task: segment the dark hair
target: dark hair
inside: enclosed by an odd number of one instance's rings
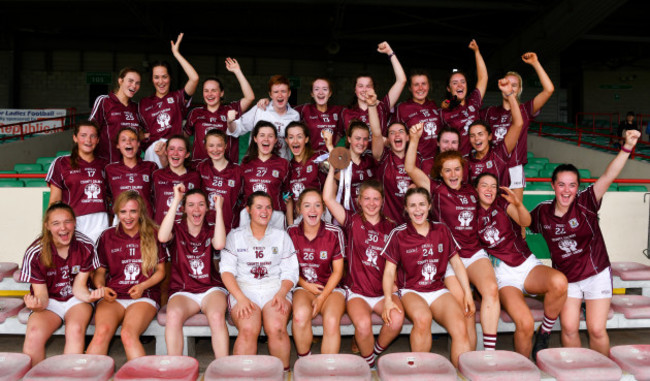
[[[633,116],[634,118],[635,114],[633,111],[632,111],[628,111],[626,115],[626,117],[629,116]]]
[[[571,172],[575,174],[577,178],[578,184],[579,185],[581,180],[579,170],[572,164],[561,164],[555,168],[552,174],[551,181],[554,184],[557,178],[559,172]]]
[[[445,162],[451,160],[459,160],[462,168],[464,169],[465,164],[465,160],[460,152],[456,151],[447,151],[439,154],[435,156],[434,163],[431,173],[431,177],[436,178],[440,178],[441,174],[442,168]]]
[[[79,132],[81,127],[94,127],[99,139],[99,128],[96,122],[87,120],[84,120],[74,126],[73,131],[73,135],[76,136]],[[70,158],[70,164],[72,169],[77,169],[79,166],[78,162],[79,156],[79,152],[78,144],[74,141],[71,151]]]
[[[370,78],[374,88],[375,79],[367,72],[363,72],[358,74],[355,78],[353,85],[353,89],[356,87],[356,84],[359,78]],[[351,108],[355,108],[358,104],[358,99],[356,95],[353,90],[353,93],[352,99],[348,107]]]
[[[491,177],[496,181],[497,187],[498,189],[499,185],[499,182],[497,176],[491,173],[487,172],[484,172],[480,174],[473,180],[472,184],[474,188],[477,188],[479,183],[482,178],[487,176]]]
[[[47,227],[49,220],[51,214],[58,210],[65,210],[70,214],[75,222],[76,227],[76,216],[71,206],[62,202],[56,202],[49,206],[43,216],[42,231],[40,238],[41,249],[40,260],[43,265],[47,268],[55,268],[52,256],[52,250],[51,248],[53,239],[52,234]],[[74,241],[76,229],[72,233],[72,238]]]
[[[119,81],[119,79],[124,79],[128,73],[134,72],[135,73],[142,77],[140,71],[132,67],[123,67],[125,68],[121,69],[118,75],[118,80],[114,89],[114,93],[118,91],[120,86]]]
[[[115,137],[115,141],[113,143],[116,147],[119,143],[119,138],[122,133],[126,131],[128,131],[132,133],[136,136],[136,138],[140,143],[140,138],[138,132],[136,132],[133,128],[124,126],[118,130],[118,132]]]
[[[463,71],[458,69],[453,69],[448,75],[446,80],[445,85],[446,92],[445,99],[449,101],[449,105],[448,110],[452,110],[462,103],[460,102],[455,95],[454,97],[448,89],[452,76],[456,74],[461,74],[465,79],[467,83],[467,74]]]
[[[205,86],[206,82],[210,81],[214,81],[218,83],[220,91],[224,91],[223,85],[221,81],[221,80],[216,77],[208,77],[203,81],[202,85],[202,89]]]
[[[166,61],[162,60],[158,60],[150,64],[151,68],[151,79],[153,82],[153,69],[156,67],[164,67],[167,71],[168,76],[171,78],[171,65]]]
[[[260,197],[264,197],[266,198],[273,204],[271,196],[267,193],[263,191],[254,191],[248,198],[246,202],[246,206],[250,208],[251,207],[253,203],[255,198]]]
[[[310,132],[306,125],[302,122],[298,121],[292,121],[286,126],[285,131],[285,140],[288,136],[288,129],[296,127],[301,128],[305,137],[310,140],[305,144],[305,155],[303,160],[300,164],[305,164],[314,154],[314,152],[311,141]]]
[[[251,141],[249,145],[245,156],[243,157],[242,162],[244,164],[258,158],[259,154],[258,147],[256,143],[255,144],[254,139],[259,133],[260,129],[265,127],[272,128],[277,139],[277,130],[276,126],[272,123],[264,120],[259,120],[256,124],[251,133]],[[274,146],[272,154],[278,154],[276,149]]]
[[[274,75],[269,79],[268,86],[268,91],[271,92],[272,87],[275,85],[279,85],[283,84],[286,85],[290,90],[290,82],[288,78],[282,75]]]
[[[441,137],[444,133],[451,133],[455,134],[458,138],[460,144],[460,134],[458,130],[452,127],[448,126],[443,126],[439,131],[437,137],[437,142],[440,143]]]
[[[480,120],[476,120],[470,124],[468,128],[468,133],[469,131],[474,126],[479,125],[483,126],[486,130],[488,134],[492,134],[492,130],[490,125],[485,120],[479,119]]]
[[[184,208],[188,197],[197,194],[201,195],[204,199],[207,205],[208,204],[209,206],[209,201],[207,196],[203,190],[199,188],[194,188],[189,190],[185,193],[183,197],[180,205]],[[186,211],[183,209],[182,219],[185,219],[187,216]]]
[[[188,138],[181,134],[176,134],[169,137],[169,138],[166,143],[166,148],[168,148],[171,141],[176,139],[177,140],[181,140],[184,142],[186,149],[188,153],[191,152],[191,146],[189,141]],[[183,162],[184,167],[189,168],[190,166],[190,158],[188,155],[188,157],[184,159],[184,164]]]
[[[222,139],[226,147],[226,149],[225,153],[227,153],[228,147],[228,138],[227,134],[223,131],[218,129],[210,129],[206,134],[203,140],[204,147],[205,145],[206,147],[208,138],[214,136]],[[227,158],[226,154],[223,156]]]
[[[353,131],[357,129],[361,129],[367,131],[370,136],[370,129],[366,123],[358,119],[352,119],[350,122],[348,127],[346,131],[346,137],[349,138],[352,136]],[[349,143],[348,139],[345,139],[345,147],[348,148],[350,147],[350,143]]]
[[[430,194],[425,188],[421,187],[417,187],[413,188],[409,188],[406,193],[404,199],[404,206],[408,205],[407,204],[407,199],[411,196],[416,194],[420,194],[424,196],[429,204],[431,204],[431,196]]]

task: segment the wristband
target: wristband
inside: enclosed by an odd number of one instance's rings
[[[389,59],[394,56],[395,56],[395,52],[394,51],[389,54],[388,55]]]
[[[627,149],[623,146],[621,146],[621,151],[628,153],[631,153],[632,151],[633,150]]]

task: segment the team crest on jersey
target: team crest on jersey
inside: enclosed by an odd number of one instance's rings
[[[309,173],[311,173],[313,169],[312,170],[312,165],[308,165],[306,168],[306,172]]]
[[[434,136],[436,132],[436,125],[432,122],[426,122],[424,125],[424,131],[430,136]]]
[[[327,251],[321,251],[320,254],[320,259],[323,260],[327,259]]]
[[[490,246],[494,245],[496,242],[500,240],[500,233],[498,229],[492,227],[485,229],[484,235],[484,239],[489,242]]]
[[[575,229],[576,228],[580,225],[579,224],[576,218],[572,218],[574,219],[569,220],[569,223],[570,227]]]
[[[272,176],[276,178],[280,177],[279,176],[279,171],[277,170],[273,170],[272,172]]]
[[[235,180],[231,179],[229,180],[228,181],[228,186],[231,187],[235,187]]]
[[[143,176],[143,180],[144,182],[148,182],[150,181],[149,176],[149,175],[144,174]]]
[[[96,173],[96,169],[94,168],[86,168],[87,173],[89,177],[94,177]]]
[[[274,247],[276,246],[272,247],[272,254],[278,254],[279,252],[279,251],[278,247]]]
[[[71,274],[78,274],[80,271],[80,265],[74,265],[71,270]]]
[[[466,227],[470,226],[470,222],[472,221],[474,216],[473,215],[472,211],[466,210],[464,210],[459,213],[458,218],[461,227]]]
[[[491,160],[486,162],[486,167],[488,168],[492,168],[493,166],[493,164]]]
[[[97,199],[100,193],[101,193],[101,189],[98,184],[92,183],[85,185],[84,192],[88,199]]]
[[[267,192],[267,189],[265,184],[263,183],[255,183],[253,186],[253,192],[261,191],[266,192]]]
[[[174,104],[175,100],[174,102],[174,98],[167,98],[167,102],[170,104]]]
[[[441,253],[443,252],[444,246],[441,242],[438,246],[438,252]]]

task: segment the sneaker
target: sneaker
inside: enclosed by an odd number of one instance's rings
[[[536,364],[536,357],[538,352],[549,347],[550,333],[546,333],[541,331],[541,325],[535,334],[535,338],[534,345],[532,351],[532,359]]]

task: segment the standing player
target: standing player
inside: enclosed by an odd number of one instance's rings
[[[90,273],[99,265],[94,259],[94,242],[80,232],[75,232],[75,216],[71,207],[61,202],[49,206],[44,216],[41,235],[30,245],[25,253],[20,278],[21,282],[31,282],[30,294],[24,296],[25,306],[32,311],[27,322],[23,352],[30,356],[32,367],[45,359],[45,345],[55,330],[65,321],[65,339],[64,354],[83,354],[85,333],[93,311],[91,303],[101,297],[100,291],[94,291],[91,295],[79,295],[78,289],[85,289],[88,294],[87,282]]]
[[[586,306],[586,319],[590,348],[606,355],[609,351],[609,339],[606,329],[606,325],[612,294],[612,279],[610,263],[602,234],[599,227],[598,211],[603,197],[609,187],[620,173],[640,137],[640,131],[628,130],[625,137],[625,143],[621,150],[608,166],[604,173],[594,184],[579,192],[580,178],[578,170],[571,164],[560,165],[554,170],[551,183],[555,193],[555,199],[540,203],[532,212],[531,231],[542,234],[549,248],[554,267],[563,273],[568,279],[568,298],[561,311],[562,345],[569,347],[580,347],[579,326],[581,311],[581,304],[584,298]],[[548,346],[548,334],[538,332],[536,340],[542,340],[541,349]]]
[[[119,152],[115,146],[117,134],[122,127],[128,127],[139,133],[140,126],[138,118],[138,105],[131,100],[140,88],[141,76],[138,70],[130,67],[126,67],[121,70],[118,76],[117,86],[113,92],[106,95],[99,96],[95,101],[89,120],[95,122],[99,128],[99,144],[97,148],[97,156],[108,161],[110,163],[119,161]]]
[[[390,323],[383,325],[376,341],[372,331],[372,313],[382,314],[384,296],[382,288],[382,281],[385,259],[379,255],[386,243],[388,235],[396,225],[382,215],[383,191],[381,184],[374,179],[363,181],[359,191],[359,213],[346,210],[335,198],[334,168],[330,167],[323,191],[323,198],[334,219],[343,227],[347,237],[347,251],[348,269],[346,281],[347,295],[347,312],[355,327],[354,338],[362,356],[370,367],[374,367],[377,358],[400,333],[404,317],[398,296],[394,293],[391,297],[398,308],[390,312]]]
[[[414,71],[410,74],[409,81],[409,90],[412,94],[412,98],[399,104],[397,108],[396,120],[405,125],[407,129],[416,124],[423,123],[424,132],[422,137],[423,141],[419,145],[418,153],[422,159],[422,164],[417,166],[426,173],[430,173],[437,150],[438,146],[437,141],[442,123],[440,114],[440,110],[434,101],[428,98],[430,87],[430,79],[428,74],[423,71]]]
[[[282,361],[285,371],[289,371],[289,364],[291,348],[287,328],[291,308],[292,290],[299,278],[299,268],[295,250],[290,237],[284,230],[273,228],[270,223],[273,210],[271,197],[266,193],[257,191],[247,198],[246,211],[249,215],[249,223],[231,231],[227,236],[225,248],[221,252],[220,270],[223,281],[229,292],[229,306],[231,316],[239,332],[233,348],[233,355],[252,355],[257,353],[257,341],[262,325],[268,338],[269,353]]]
[[[499,197],[497,177],[487,171],[476,178],[474,184],[478,194],[480,204],[477,216],[479,223],[479,238],[492,260],[498,284],[501,305],[512,318],[516,327],[514,337],[515,350],[526,357],[532,355],[535,360],[537,351],[545,348],[543,340],[536,339],[536,347],[533,348],[532,339],[534,332],[534,319],[524,298],[524,293],[539,295],[544,293],[544,319],[540,329],[541,334],[550,335],[551,330],[566,300],[567,290],[567,281],[565,276],[558,271],[542,264],[529,249],[521,233],[521,227],[530,226],[531,216],[516,193],[506,187],[500,187],[503,193]]]
[[[466,271],[458,255],[458,247],[449,229],[445,224],[437,222],[429,222],[427,218],[431,204],[430,194],[423,188],[410,188],[405,197],[405,207],[410,221],[393,229],[381,254],[387,260],[383,276],[384,306],[382,317],[386,323],[390,324],[391,311],[399,308],[391,299],[397,276],[397,282],[405,312],[413,323],[413,329],[410,335],[411,350],[415,352],[430,352],[432,343],[431,324],[434,319],[448,331],[451,337],[451,362],[457,367],[460,354],[471,351],[464,318],[474,316],[475,306]],[[452,267],[462,287],[463,293],[463,304],[459,306],[454,298],[445,287],[444,276],[448,265]]]
[[[472,40],[469,45],[469,48],[474,51],[477,70],[477,83],[475,88],[472,92],[468,94],[468,87],[466,75],[458,70],[454,70],[449,77],[447,83],[447,98],[443,104],[441,115],[444,124],[454,128],[458,130],[461,136],[460,143],[460,152],[464,155],[470,153],[470,146],[468,134],[470,124],[479,118],[479,114],[485,92],[487,87],[488,75],[486,66],[476,41]]]
[[[119,324],[123,326],[120,335],[128,361],[146,354],[139,338],[149,325],[158,311],[160,299],[160,292],[158,285],[165,276],[164,264],[166,256],[156,240],[155,224],[147,215],[145,204],[141,196],[136,191],[127,191],[118,196],[114,204],[114,211],[119,221],[118,226],[106,229],[99,238],[96,247],[96,253],[100,267],[95,271],[93,282],[96,289],[104,291],[103,299],[98,302],[95,317],[95,333],[85,353],[106,355],[111,341]]]
[[[523,127],[516,148],[511,157],[509,172],[510,178],[509,188],[514,189],[519,198],[523,198],[523,189],[525,185],[525,179],[523,167],[527,162],[527,133],[531,121],[538,114],[554,92],[554,86],[551,80],[541,65],[535,53],[529,52],[522,55],[522,60],[534,68],[542,85],[542,91],[529,101],[519,105],[523,121]],[[481,119],[485,120],[492,127],[493,133],[492,140],[496,143],[504,138],[512,123],[511,104],[504,93],[503,101],[501,106],[491,106],[481,110]],[[521,77],[517,72],[507,72],[505,78],[510,82],[519,102],[523,90]]]
[[[153,173],[157,168],[156,164],[150,161],[142,160],[137,156],[138,154],[140,145],[137,134],[129,128],[122,128],[117,135],[117,147],[121,155],[121,160],[106,166],[106,176],[111,199],[115,199],[123,192],[129,190],[135,190],[141,195],[146,204],[148,217],[153,218],[154,214],[153,204],[152,200],[153,196],[153,189],[152,185]],[[113,222],[117,224],[117,220]]]
[[[186,115],[199,81],[199,75],[192,66],[180,53],[179,49],[184,33],[180,33],[176,42],[170,40],[172,53],[187,75],[188,80],[183,89],[170,92],[170,65],[164,61],[157,61],[152,64],[152,80],[155,90],[155,94],[140,100],[138,107],[138,112],[145,134],[145,160],[152,161],[162,167],[155,150],[155,144],[159,141],[166,141],[170,136],[182,134],[183,120]]]
[[[161,243],[169,243],[172,266],[169,301],[167,305],[167,322],[165,328],[165,341],[169,355],[181,356],[183,352],[183,324],[190,317],[200,312],[204,313],[208,320],[212,335],[212,346],[216,358],[228,355],[229,336],[225,318],[227,303],[227,292],[218,273],[214,260],[213,250],[220,250],[224,247],[226,236],[222,213],[223,198],[215,194],[213,202],[215,206],[215,224],[206,221],[208,206],[206,195],[198,188],[185,192],[184,184],[177,184],[174,188],[174,197],[171,206],[160,227],[158,238]],[[183,219],[175,223],[176,214],[172,211],[180,206],[183,208]]]
[[[300,277],[294,293],[292,333],[299,358],[310,354],[313,337],[311,320],[321,313],[323,322],[323,335],[320,354],[338,353],[340,349],[340,321],[345,309],[345,290],[338,286],[343,275],[345,247],[343,233],[339,227],[321,221],[325,209],[321,193],[317,189],[308,188],[300,194],[297,204],[302,219],[299,224],[290,226],[287,230],[297,252],[300,269]]]
[[[74,143],[70,155],[58,157],[51,165],[45,180],[49,184],[50,190],[49,205],[62,201],[71,206],[76,216],[76,229],[86,235],[94,242],[109,224],[107,210],[107,192],[104,169],[108,162],[95,156],[95,152],[99,139],[99,130],[95,122],[85,121],[76,125],[73,131],[73,139]]]
[[[187,136],[194,136],[194,146],[192,154],[192,159],[195,165],[209,156],[202,145],[209,130],[217,129],[225,132],[228,128],[227,113],[233,109],[239,117],[250,107],[255,97],[254,93],[248,81],[244,75],[237,60],[233,58],[227,58],[225,62],[226,69],[234,74],[240,86],[243,96],[240,100],[226,104],[222,103],[224,95],[224,88],[222,82],[214,77],[207,78],[203,83],[203,98],[205,105],[192,109],[188,115],[184,131]],[[239,163],[239,139],[231,136],[227,142],[228,162]]]
[[[391,113],[391,109],[395,106],[403,89],[406,84],[407,80],[406,76],[402,67],[394,52],[387,42],[383,42],[378,45],[377,51],[388,55],[396,78],[395,82],[387,93],[377,106],[380,119],[382,134],[385,135],[388,121]],[[366,102],[366,92],[369,90],[374,90],[374,79],[369,75],[364,74],[358,76],[355,80],[355,95],[350,105],[342,111],[343,128],[347,131],[353,121],[359,120],[366,124],[369,124],[368,115],[368,106]]]

